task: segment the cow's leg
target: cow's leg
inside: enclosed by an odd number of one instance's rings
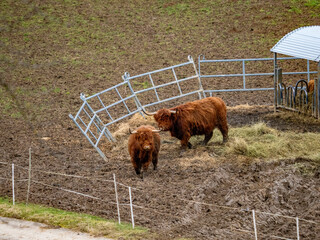
[[[151,162],[151,159],[143,163],[142,167],[143,169],[143,173],[146,172]]]
[[[141,164],[138,164],[138,165],[135,169],[136,174],[139,175],[141,174]]]
[[[223,136],[223,143],[226,143],[228,140],[228,127],[227,126],[221,129],[220,130]]]
[[[186,136],[185,134],[181,140],[181,147],[180,156],[182,156],[184,152],[185,152],[187,148],[191,149],[192,148],[192,144],[189,142],[190,136],[191,138],[190,134],[186,134]]]
[[[208,141],[209,142],[213,135],[213,131],[210,132],[205,134],[205,137],[202,143],[203,145],[207,145]]]
[[[140,159],[135,158],[131,158],[131,161],[137,175],[139,175],[141,172],[141,166]]]
[[[158,157],[156,154],[153,156],[152,162],[154,167],[154,171],[155,170],[157,169]]]
[[[227,142],[228,138],[228,127],[227,120],[225,119],[223,119],[218,126],[218,127],[220,131],[223,136],[223,141],[224,143]]]
[[[188,148],[190,149],[192,148],[192,144],[189,142],[190,136],[191,138],[190,134],[185,134],[181,140],[181,148],[184,149]]]

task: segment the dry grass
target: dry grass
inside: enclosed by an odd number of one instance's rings
[[[228,111],[233,110],[249,110],[263,108],[263,109],[267,108],[269,109],[273,109],[273,106],[259,105],[254,105],[244,104],[240,104],[242,105],[232,106],[227,106],[227,109]]]
[[[240,157],[238,156],[247,157],[253,159],[268,159],[273,160],[277,159],[303,157],[309,158],[320,162],[320,144],[319,146],[320,137],[320,133],[305,133],[287,132],[279,131],[268,126],[263,122],[238,128],[230,128],[229,133],[229,140],[227,144],[222,144],[222,134],[217,130],[214,131],[213,137],[206,147],[199,144],[203,141],[203,136],[193,136],[190,141],[194,148],[186,151],[183,156],[183,161],[181,161],[181,166],[185,167],[199,163],[204,162],[208,164],[216,164],[218,159],[225,158]],[[117,153],[122,151],[127,148],[127,141],[129,134],[129,128],[134,129],[143,124],[149,124],[155,126],[157,125],[151,116],[144,119],[141,115],[136,114],[126,122],[120,124],[114,134],[117,139],[117,143],[107,143],[109,149]],[[171,137],[169,132],[162,132],[161,135],[162,144],[160,153],[164,155],[171,154],[175,154],[179,158],[178,154],[180,147],[180,142],[178,139]],[[291,118],[291,113],[281,113],[281,117]],[[244,107],[251,107],[249,106],[241,106]]]
[[[269,127],[264,123],[259,123],[254,125],[240,128],[233,128],[230,132],[230,140],[226,147],[225,152],[228,154],[242,155],[254,158],[271,159],[276,159],[291,158],[304,157],[319,161],[320,161],[320,147],[319,143],[320,137],[320,133],[306,133],[286,132],[278,131]]]
[[[132,130],[142,125],[151,125],[156,126],[156,124],[153,118],[154,117],[148,116],[143,117],[139,114],[135,114],[127,121],[120,124],[116,131],[113,133],[114,137],[119,138],[121,138],[120,139],[129,134],[129,128]]]

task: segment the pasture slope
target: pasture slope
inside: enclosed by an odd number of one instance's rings
[[[54,186],[50,187],[32,183],[30,202],[78,212],[83,212],[117,220],[117,212],[115,204],[113,185],[102,184],[97,178],[111,180],[114,172],[119,182],[139,189],[133,191],[133,203],[144,208],[135,208],[136,224],[146,227],[157,233],[158,239],[172,239],[186,237],[196,239],[252,239],[254,234],[237,230],[253,231],[251,211],[241,211],[255,209],[266,212],[299,217],[320,223],[319,162],[309,158],[284,156],[280,159],[271,159],[248,157],[242,154],[224,154],[225,146],[221,145],[217,133],[207,147],[199,146],[186,152],[181,158],[178,153],[179,144],[166,133],[161,133],[162,141],[158,172],[150,169],[144,181],[137,178],[130,163],[127,148],[128,127],[134,128],[142,122],[155,125],[151,119],[143,120],[136,116],[120,123],[114,130],[118,143],[105,143],[104,148],[108,160],[104,161],[85,139],[67,115],[76,112],[81,105],[80,93],[93,94],[121,82],[121,76],[125,71],[133,75],[185,62],[189,54],[195,59],[202,53],[209,59],[254,58],[271,57],[270,48],[285,34],[299,27],[319,24],[319,1],[270,0],[228,1],[132,1],[100,1],[46,0],[24,1],[3,0],[0,4],[0,112],[0,161],[28,167],[28,150],[32,148],[32,162],[34,169],[71,175],[86,176],[90,179],[75,179],[70,177],[34,171],[32,176],[35,181]],[[303,120],[300,116],[273,114],[271,97],[249,92],[243,99],[233,94],[224,99],[229,107],[228,118],[230,129],[256,123],[262,121],[279,131],[292,131],[297,133],[320,132],[320,124],[312,119]],[[259,214],[257,218],[259,239],[270,239],[270,235],[295,238],[295,220]],[[302,239],[317,239],[320,235],[319,225],[300,221],[300,235]],[[17,185],[16,200],[26,201],[27,184],[20,181]],[[0,196],[11,196],[11,184],[7,181],[0,181]],[[58,190],[63,188],[106,199],[103,202]],[[1,178],[10,178],[11,172],[7,165],[0,164]],[[127,188],[119,188],[119,198],[123,203],[128,201]],[[129,208],[122,206],[121,213],[123,221],[130,222]],[[17,178],[25,179],[27,174],[23,169],[17,169]],[[245,103],[255,106],[230,108]],[[227,206],[231,208],[220,208],[215,206]]]

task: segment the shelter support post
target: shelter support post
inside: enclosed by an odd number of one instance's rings
[[[277,106],[280,105],[281,105],[281,98],[280,89],[279,87],[281,83],[282,85],[282,68],[278,67],[276,70],[277,74],[277,83],[276,81],[277,87],[276,85],[277,93],[277,100],[276,98],[277,104],[276,102]]]
[[[318,62],[318,67],[317,67],[318,72],[317,79],[315,79],[314,83],[315,99],[315,116],[318,120],[320,117],[320,104],[319,93],[320,87],[319,89],[320,73],[320,62]]]
[[[276,102],[277,96],[276,98],[277,94],[277,71],[276,73],[277,65],[277,55],[278,54],[274,53],[274,112],[276,112],[277,104],[277,100]]]
[[[274,112],[276,112],[277,108],[281,101],[279,91],[279,84],[282,83],[282,70],[279,66],[278,68],[277,59],[277,53],[274,53]]]

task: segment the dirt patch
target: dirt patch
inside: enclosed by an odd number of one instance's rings
[[[1,239],[20,240],[27,240],[31,239],[38,240],[54,240],[58,239],[73,240],[112,240],[106,238],[98,237],[94,237],[87,234],[72,231],[60,228],[52,228],[46,224],[36,223],[28,221],[13,219],[2,217],[0,217],[0,235]]]
[[[222,4],[216,1],[190,1],[186,3],[170,1],[111,1],[107,4],[103,2],[48,1],[4,1],[1,8],[0,33],[0,78],[12,89],[15,99],[1,86],[0,97],[0,147],[1,161],[9,164],[0,164],[0,195],[11,197],[11,162],[16,164],[15,174],[18,181],[16,185],[16,200],[26,201],[29,148],[32,148],[32,179],[30,201],[63,209],[95,214],[107,218],[117,219],[113,181],[113,172],[119,181],[140,190],[133,189],[133,203],[138,206],[134,208],[136,223],[163,234],[163,239],[185,236],[197,239],[238,239],[249,238],[247,233],[238,230],[253,231],[250,209],[300,217],[319,222],[319,167],[314,165],[307,159],[290,159],[279,162],[253,162],[243,158],[226,159],[218,154],[216,146],[222,143],[215,140],[206,147],[196,145],[181,158],[178,153],[179,143],[162,132],[162,145],[159,162],[159,170],[155,172],[150,169],[144,182],[137,178],[132,168],[126,146],[128,127],[135,128],[145,120],[137,118],[128,119],[116,126],[113,132],[118,141],[116,144],[104,143],[102,148],[109,160],[104,161],[68,117],[68,113],[75,114],[83,102],[79,98],[80,93],[93,94],[122,82],[121,76],[125,71],[134,75],[174,65],[186,61],[189,54],[195,59],[202,53],[208,59],[227,59],[272,57],[270,50],[284,35],[302,26],[317,25],[320,21],[315,7],[307,7],[303,1],[239,1],[227,0]],[[320,132],[319,122],[289,114],[272,112],[273,95],[272,91],[216,94],[224,99],[228,107],[228,120],[230,127],[249,125],[261,121],[279,130],[299,132]],[[295,239],[295,221],[257,213],[259,240],[264,233]],[[319,239],[319,226],[301,222],[301,239]],[[273,80],[267,81],[248,76],[248,87],[273,87]],[[228,79],[220,78],[217,83],[206,82],[203,87],[213,89],[222,85],[230,89],[235,86]],[[119,197],[122,204],[129,204],[128,188],[119,184]],[[131,222],[128,205],[122,205],[120,214],[123,221]],[[281,65],[287,72],[294,72],[306,64],[302,63]],[[68,189],[97,197],[104,201],[72,194],[61,190]],[[273,72],[273,63],[261,65],[261,72]],[[228,73],[239,73],[239,69],[226,67]],[[298,78],[291,79],[283,79],[293,85]],[[67,174],[83,176],[88,178],[71,178]],[[235,209],[220,208],[215,205],[228,206]],[[241,76],[235,85],[242,86]],[[241,103],[253,106],[238,107]],[[194,202],[204,202],[208,204],[199,204]]]
[[[236,239],[249,238],[253,236],[252,209],[257,210],[256,216],[259,238],[268,240],[271,235],[290,238],[295,238],[295,219],[267,215],[263,212],[296,217],[318,222],[318,225],[300,220],[300,237],[306,239],[315,239],[319,237],[319,216],[320,178],[319,166],[307,159],[295,159],[261,162],[239,157],[229,160],[215,151],[221,142],[214,140],[206,147],[198,145],[197,139],[193,139],[196,148],[187,151],[181,158],[179,154],[180,142],[173,138],[166,132],[161,133],[162,143],[159,159],[159,167],[156,172],[150,168],[143,182],[137,177],[130,162],[127,147],[128,128],[133,129],[141,124],[155,124],[152,118],[143,119],[139,114],[130,119],[120,124],[114,134],[118,142],[105,144],[104,150],[109,160],[105,161],[84,141],[61,145],[60,140],[52,133],[41,139],[42,145],[33,147],[33,180],[53,187],[48,187],[40,184],[32,183],[30,201],[63,209],[94,214],[103,217],[117,219],[114,190],[112,181],[114,172],[118,181],[133,188],[133,200],[136,225],[148,227],[159,234],[161,239],[176,238],[180,236],[202,239],[214,238],[221,239],[231,238]],[[232,127],[241,126],[263,121],[281,130],[300,131],[312,131],[319,123],[308,129],[311,125],[299,124],[299,117],[292,123],[294,116],[289,117],[290,121],[283,117],[284,113],[273,113],[273,108],[269,106],[239,106],[228,109],[228,121]],[[122,204],[120,211],[122,221],[131,222],[129,203],[128,187],[119,184],[119,199]],[[16,149],[11,150],[16,153],[10,156],[17,165],[28,166],[27,153]],[[18,200],[25,201],[27,185],[23,182],[18,182],[16,196]],[[61,188],[68,189],[100,198],[102,201],[64,192]],[[10,183],[2,182],[0,191],[7,195],[11,195]],[[27,169],[16,168],[17,179],[27,178]],[[4,177],[10,178],[10,166],[0,165]],[[52,172],[84,176],[89,178],[75,178],[49,173]],[[65,130],[65,134],[77,134],[77,129]],[[10,141],[1,143],[9,149]],[[78,146],[76,153],[74,146]]]
[[[278,110],[275,112],[273,106],[261,105],[251,106],[253,105],[241,105],[237,106],[228,108],[228,123],[232,126],[239,127],[253,124],[259,122],[265,122],[269,126],[276,129],[283,131],[304,132],[320,132],[320,124],[318,120],[310,116],[306,116],[306,115],[283,110],[282,111]]]

